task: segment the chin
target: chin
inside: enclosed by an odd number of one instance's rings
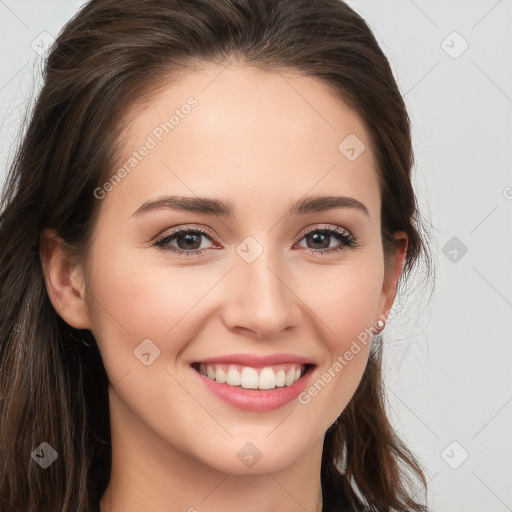
[[[293,439],[286,435],[285,427],[282,428],[283,436],[277,433],[280,427],[276,425],[271,428],[265,427],[264,433],[258,432],[258,435],[251,436],[249,427],[243,437],[237,437],[228,441],[220,441],[210,440],[204,452],[196,454],[203,462],[203,463],[224,473],[243,474],[261,474],[283,470],[294,463],[302,457],[306,456],[308,445],[305,441],[305,434],[297,432]]]

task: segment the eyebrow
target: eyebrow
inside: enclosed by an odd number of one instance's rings
[[[181,211],[200,213],[225,217],[232,217],[236,209],[234,203],[211,198],[187,196],[169,195],[171,196],[161,196],[147,201],[138,208],[131,216],[134,217],[156,210],[167,209]],[[326,211],[336,209],[351,209],[363,212],[366,216],[370,216],[367,207],[355,198],[343,196],[314,196],[304,198],[292,203],[287,212],[288,215],[304,215],[309,213]]]

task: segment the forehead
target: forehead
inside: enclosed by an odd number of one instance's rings
[[[126,201],[134,205],[154,195],[166,193],[222,197],[236,200],[233,193],[246,198],[250,193],[256,200],[263,193],[271,200],[273,192],[298,197],[309,193],[351,193],[369,201],[375,200],[378,184],[373,153],[370,148],[367,132],[361,119],[339,99],[332,94],[325,82],[293,72],[267,72],[256,68],[231,65],[195,69],[177,81],[163,85],[143,103],[133,107],[125,117],[127,127],[122,134],[125,149],[113,172],[124,165],[129,175],[118,184],[108,199],[112,200],[121,193]],[[142,157],[133,155],[145,146],[149,148]]]

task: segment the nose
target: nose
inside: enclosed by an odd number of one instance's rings
[[[287,269],[284,261],[271,257],[270,251],[265,251],[254,261],[249,263],[236,255],[234,267],[229,276],[225,291],[226,295],[223,311],[223,320],[226,326],[231,330],[258,338],[273,338],[286,329],[290,329],[298,325],[302,317],[301,308],[302,301],[294,292],[294,278],[291,272]]]

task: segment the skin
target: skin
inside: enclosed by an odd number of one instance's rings
[[[401,231],[394,236],[402,242],[386,272],[380,230],[380,195],[373,153],[362,121],[316,79],[291,72],[278,74],[234,64],[192,71],[180,81],[167,86],[126,115],[125,161],[171,113],[193,95],[199,103],[100,203],[100,215],[86,268],[67,259],[56,234],[47,230],[42,237],[43,261],[49,296],[57,312],[73,327],[91,330],[99,346],[109,379],[113,464],[111,481],[101,501],[101,511],[194,511],[223,512],[243,509],[249,512],[273,511],[322,510],[320,467],[324,433],[348,404],[361,379],[369,354],[369,343],[306,406],[295,401],[271,412],[241,411],[216,399],[202,384],[189,364],[209,357],[234,353],[270,354],[283,352],[309,357],[317,364],[310,382],[314,383],[346,351],[361,332],[389,313],[403,267],[407,238]],[[167,194],[203,196],[232,202],[237,210],[233,218],[165,209],[131,217],[145,201]],[[197,257],[178,255],[150,245],[161,234],[185,226],[210,228],[217,239],[199,238],[201,249],[220,247]],[[308,195],[345,195],[364,203],[370,215],[348,208],[290,216],[285,215],[289,204]],[[344,227],[360,245],[326,255],[302,233],[316,227]],[[351,132],[366,144],[366,150],[354,161],[349,161],[337,147]],[[135,348],[147,337],[160,349],[160,356],[146,367],[134,355]],[[254,262],[248,263],[235,250],[250,235],[264,250]],[[251,469],[242,464],[236,453],[249,441],[263,454]],[[341,240],[332,235],[328,247],[343,246]],[[175,239],[170,245],[186,249]]]

